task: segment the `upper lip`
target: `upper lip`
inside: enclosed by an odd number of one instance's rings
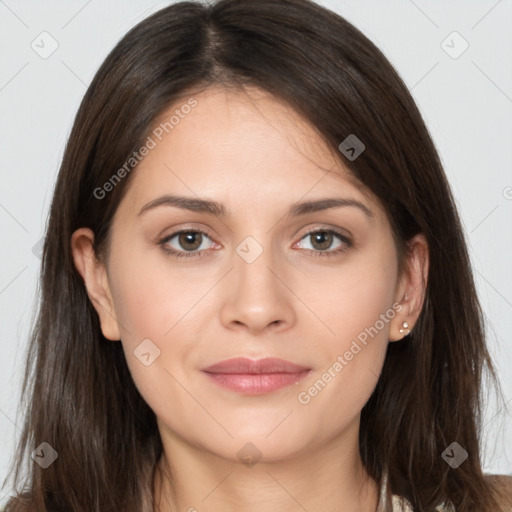
[[[242,357],[238,357],[221,361],[203,369],[203,371],[210,373],[235,374],[262,374],[285,373],[299,373],[311,369],[282,359],[269,357],[256,360]]]

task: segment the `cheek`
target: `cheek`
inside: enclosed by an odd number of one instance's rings
[[[117,318],[121,328],[123,342],[131,344],[138,344],[145,338],[158,339],[170,326],[172,318],[162,313],[170,297],[163,295],[163,288],[160,283],[153,282],[144,273],[138,273],[122,280],[118,285],[114,294],[114,301]]]
[[[332,273],[324,295],[317,294],[317,306],[323,313],[322,319],[331,332],[326,331],[322,337],[323,365],[301,388],[297,395],[297,400],[313,418],[322,418],[333,425],[341,425],[358,414],[370,396],[376,384],[381,371],[387,348],[390,323],[397,313],[397,305],[393,306],[394,288],[397,276],[393,249],[389,246],[389,250],[369,251]]]
[[[365,332],[375,326],[386,340],[389,329],[389,321],[396,314],[392,307],[397,276],[396,262],[392,246],[375,245],[375,249],[354,254],[336,269],[331,269],[325,278],[311,281],[304,293],[310,299],[311,309],[318,313],[326,328],[324,339],[333,341],[329,345],[338,349],[342,349],[361,333]],[[319,283],[324,283],[320,288]]]
[[[158,278],[158,273],[150,272],[141,267],[138,271],[136,265],[132,265],[126,278],[122,278],[122,272],[120,267],[114,299],[118,321],[121,325],[121,341],[127,364],[134,383],[142,397],[152,410],[159,414],[166,410],[171,396],[176,407],[181,395],[179,387],[173,376],[182,381],[181,377],[171,363],[177,360],[181,362],[186,358],[187,348],[185,344],[187,340],[179,335],[180,319],[184,315],[182,301],[168,285],[165,279]],[[168,344],[172,340],[172,347]]]
[[[181,276],[179,269],[168,264],[163,257],[154,251],[149,256],[141,251],[140,255],[133,253],[128,257],[118,258],[112,278],[112,286],[116,313],[118,321],[122,324],[121,328],[125,335],[123,340],[132,343],[138,343],[145,338],[161,340],[184,319],[188,319],[188,315],[194,306],[205,292],[205,284],[195,276],[188,274],[186,280]]]
[[[120,325],[122,343],[127,363],[133,379],[141,394],[149,404],[153,405],[159,402],[164,388],[175,397],[180,388],[173,376],[181,382],[192,360],[194,344],[189,341],[198,338],[197,313],[204,302],[199,302],[211,285],[196,275],[186,279],[180,278],[180,271],[175,268],[171,270],[165,259],[159,256],[138,255],[136,251],[127,256],[116,255],[112,260],[111,287],[114,300],[116,317]]]

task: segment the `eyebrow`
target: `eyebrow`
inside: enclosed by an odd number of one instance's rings
[[[149,202],[143,206],[138,215],[139,216],[152,209],[162,206],[168,206],[175,207],[190,211],[206,213],[219,217],[225,217],[229,216],[228,212],[222,204],[212,200],[208,200],[195,197],[171,195],[167,194]],[[359,209],[369,218],[373,218],[374,214],[367,206],[358,200],[347,198],[326,198],[317,200],[296,203],[291,206],[286,215],[287,216],[299,216],[319,211],[340,207],[355,207]]]

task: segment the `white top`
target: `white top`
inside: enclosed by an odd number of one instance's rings
[[[396,495],[392,495],[392,512],[414,512],[408,500],[402,497]],[[455,510],[453,508],[440,505],[434,509],[440,512],[451,512]],[[379,512],[382,510],[379,508],[378,511]],[[381,506],[379,502],[379,506]]]
[[[406,498],[396,495],[392,495],[392,512],[414,512],[412,507],[410,503]],[[382,483],[380,490],[379,503],[378,502],[377,512],[385,512],[386,493],[388,482],[387,472],[383,474]],[[439,512],[451,512],[455,510],[451,507],[439,506],[435,508]]]

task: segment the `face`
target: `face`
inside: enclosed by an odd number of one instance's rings
[[[104,334],[114,340],[120,338],[135,385],[157,416],[162,437],[235,460],[254,448],[243,447],[250,441],[264,460],[276,460],[313,450],[357,431],[361,410],[374,389],[383,364],[387,344],[402,323],[397,255],[389,222],[378,200],[355,185],[340,157],[330,151],[315,130],[285,106],[258,89],[248,89],[245,94],[212,88],[194,97],[198,104],[152,148],[136,169],[112,224],[109,257],[105,267],[105,290],[110,305],[98,308]],[[299,367],[274,363],[257,368],[239,363],[205,372],[206,368],[232,358],[278,358]],[[201,208],[200,200],[215,202],[223,212]],[[171,200],[171,196],[191,198],[188,209]],[[168,119],[177,107],[173,106],[162,118]],[[305,202],[318,205],[299,208]]]

